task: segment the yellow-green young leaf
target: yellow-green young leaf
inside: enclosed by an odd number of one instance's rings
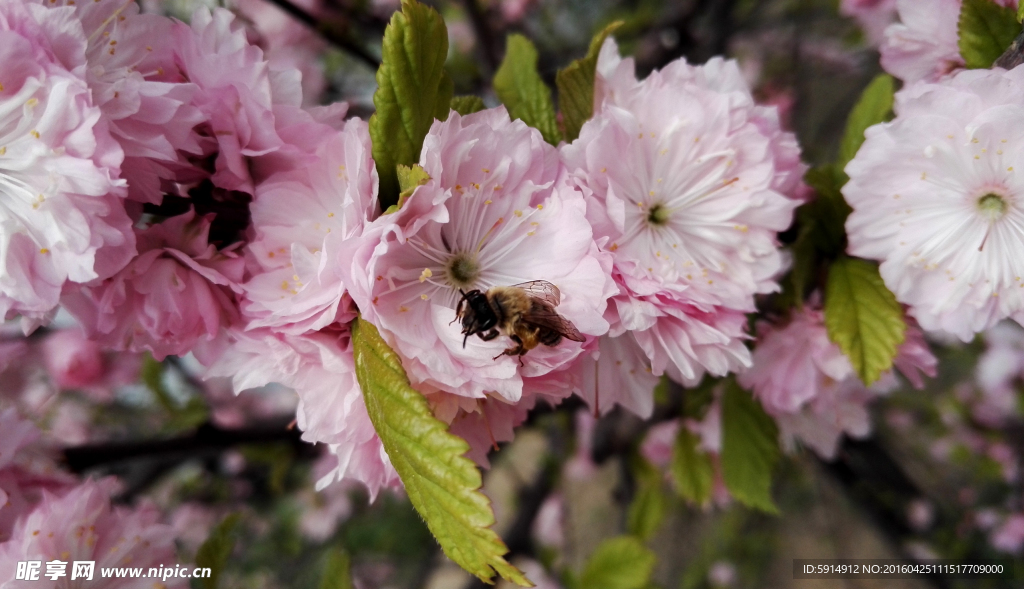
[[[407,198],[414,192],[417,187],[427,183],[431,178],[419,164],[414,164],[410,166],[399,164],[396,168],[397,175],[400,191],[399,199],[397,203],[390,206],[383,214],[389,214],[398,211],[404,204]]]
[[[1024,0],[1020,0],[1018,3],[1017,12],[1017,19],[1018,23],[1024,23]]]
[[[1017,19],[1017,10],[997,4],[994,0],[963,0],[958,22],[959,48],[967,67],[971,69],[988,68],[1002,55],[1021,31],[1021,26]]]
[[[509,550],[490,527],[495,521],[489,500],[480,491],[482,478],[474,463],[463,455],[469,448],[467,441],[448,432],[446,425],[433,416],[425,398],[411,386],[398,356],[389,348],[371,323],[358,319],[352,324],[352,340],[357,378],[363,393],[368,414],[392,463],[404,484],[407,495],[448,557],[470,573],[489,583],[495,574],[522,586],[533,586],[523,573],[502,558]]]
[[[655,554],[634,536],[620,536],[603,541],[588,560],[577,585],[580,589],[644,589],[650,581],[656,560]]]
[[[891,118],[895,88],[895,83],[893,78],[887,74],[880,74],[866,87],[847,119],[845,132],[840,147],[839,160],[836,167],[839,171],[843,170],[848,162],[854,157],[864,141],[864,133],[866,129],[876,124],[884,122]]]
[[[327,556],[320,582],[319,589],[353,589],[351,570],[350,558],[347,552],[342,549],[336,549],[329,552]]]
[[[865,384],[870,385],[878,379],[882,372],[892,367],[899,345],[904,342],[906,327],[902,309],[895,297],[886,287],[875,264],[864,260],[842,257],[830,266],[825,295],[824,318],[829,337],[849,358],[856,371]]]
[[[723,479],[731,494],[739,501],[749,506],[771,513],[779,512],[771,497],[771,481],[772,471],[780,456],[777,427],[771,417],[766,414],[760,404],[734,382],[730,381],[726,386],[721,402],[722,448],[720,459]]]
[[[407,166],[399,164],[397,167],[397,174],[401,195],[407,197],[419,186],[426,184],[431,178],[427,172],[418,164],[414,164],[411,166]]]
[[[659,470],[640,457],[632,470],[636,483],[636,492],[627,512],[627,529],[629,533],[645,540],[649,540],[662,524],[668,505],[668,499],[664,491],[662,474]]]
[[[606,38],[622,25],[620,20],[607,26],[592,39],[587,55],[583,58],[575,60],[568,66],[557,73],[556,78],[559,104],[564,128],[564,139],[570,143],[577,138],[584,123],[593,115],[595,74],[599,51]]]
[[[483,101],[480,97],[473,95],[466,95],[462,96],[456,96],[451,99],[450,108],[463,116],[484,110],[486,107]]]
[[[398,201],[400,191],[396,171],[397,164],[411,165],[418,161],[424,138],[434,120],[447,118],[453,93],[453,83],[444,69],[448,48],[447,30],[444,21],[434,9],[413,0],[403,0],[401,11],[394,14],[384,34],[381,65],[376,75],[378,87],[373,99],[376,110],[369,123],[373,154],[379,177],[379,192],[381,205],[385,210]]]
[[[539,130],[546,141],[556,146],[562,138],[558,127],[550,90],[537,72],[538,54],[532,42],[522,35],[514,34],[508,37],[505,56],[493,79],[493,87],[499,98],[506,107],[512,119],[521,119],[528,125]]]
[[[682,497],[699,505],[703,505],[710,499],[714,476],[714,469],[709,456],[698,448],[699,438],[683,425],[680,428],[675,441],[670,471],[677,491]]]
[[[199,548],[196,555],[196,567],[210,568],[211,576],[198,579],[202,589],[217,589],[220,575],[234,547],[235,541],[235,529],[239,522],[240,517],[237,513],[228,515],[224,520],[213,529],[208,537]]]

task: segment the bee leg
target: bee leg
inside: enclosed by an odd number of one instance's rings
[[[527,350],[523,347],[523,341],[516,335],[514,334],[509,336],[517,346],[515,346],[507,349],[497,356],[494,357],[495,360],[504,355],[515,356],[519,356],[520,363],[522,366],[522,355],[526,353]]]
[[[455,318],[448,324],[450,325],[455,322],[462,318],[463,313],[463,309],[465,302],[465,296],[459,302],[456,309],[456,313]]]

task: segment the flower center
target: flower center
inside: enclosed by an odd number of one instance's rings
[[[1008,208],[1008,204],[1004,197],[994,193],[987,193],[978,199],[977,204],[978,210],[985,216],[994,221],[1003,217],[1006,213]]]
[[[666,225],[668,223],[670,216],[670,211],[661,202],[652,206],[649,210],[647,217],[648,223],[653,225],[660,226]]]
[[[446,268],[446,273],[449,283],[458,288],[466,289],[474,285],[480,274],[480,270],[478,262],[475,255],[465,253],[461,253],[453,256],[448,262]]]

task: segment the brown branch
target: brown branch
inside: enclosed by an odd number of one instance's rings
[[[267,0],[300,22],[312,29],[328,42],[349,53],[375,70],[380,67],[380,60],[328,23],[323,22],[314,16],[294,4],[289,0]]]
[[[210,456],[241,445],[280,442],[290,442],[300,453],[309,453],[313,446],[302,441],[298,430],[289,428],[289,422],[282,420],[240,429],[223,429],[211,423],[202,424],[192,435],[167,439],[93,444],[66,448],[64,452],[64,459],[71,472],[81,473],[96,468],[113,466],[132,461],[155,459],[175,463],[194,458]]]

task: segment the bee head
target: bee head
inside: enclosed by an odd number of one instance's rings
[[[496,327],[498,319],[488,300],[486,295],[476,288],[467,292],[460,290],[462,296],[456,310],[456,317],[461,319],[462,329],[464,336],[464,346],[469,336],[482,333]]]

